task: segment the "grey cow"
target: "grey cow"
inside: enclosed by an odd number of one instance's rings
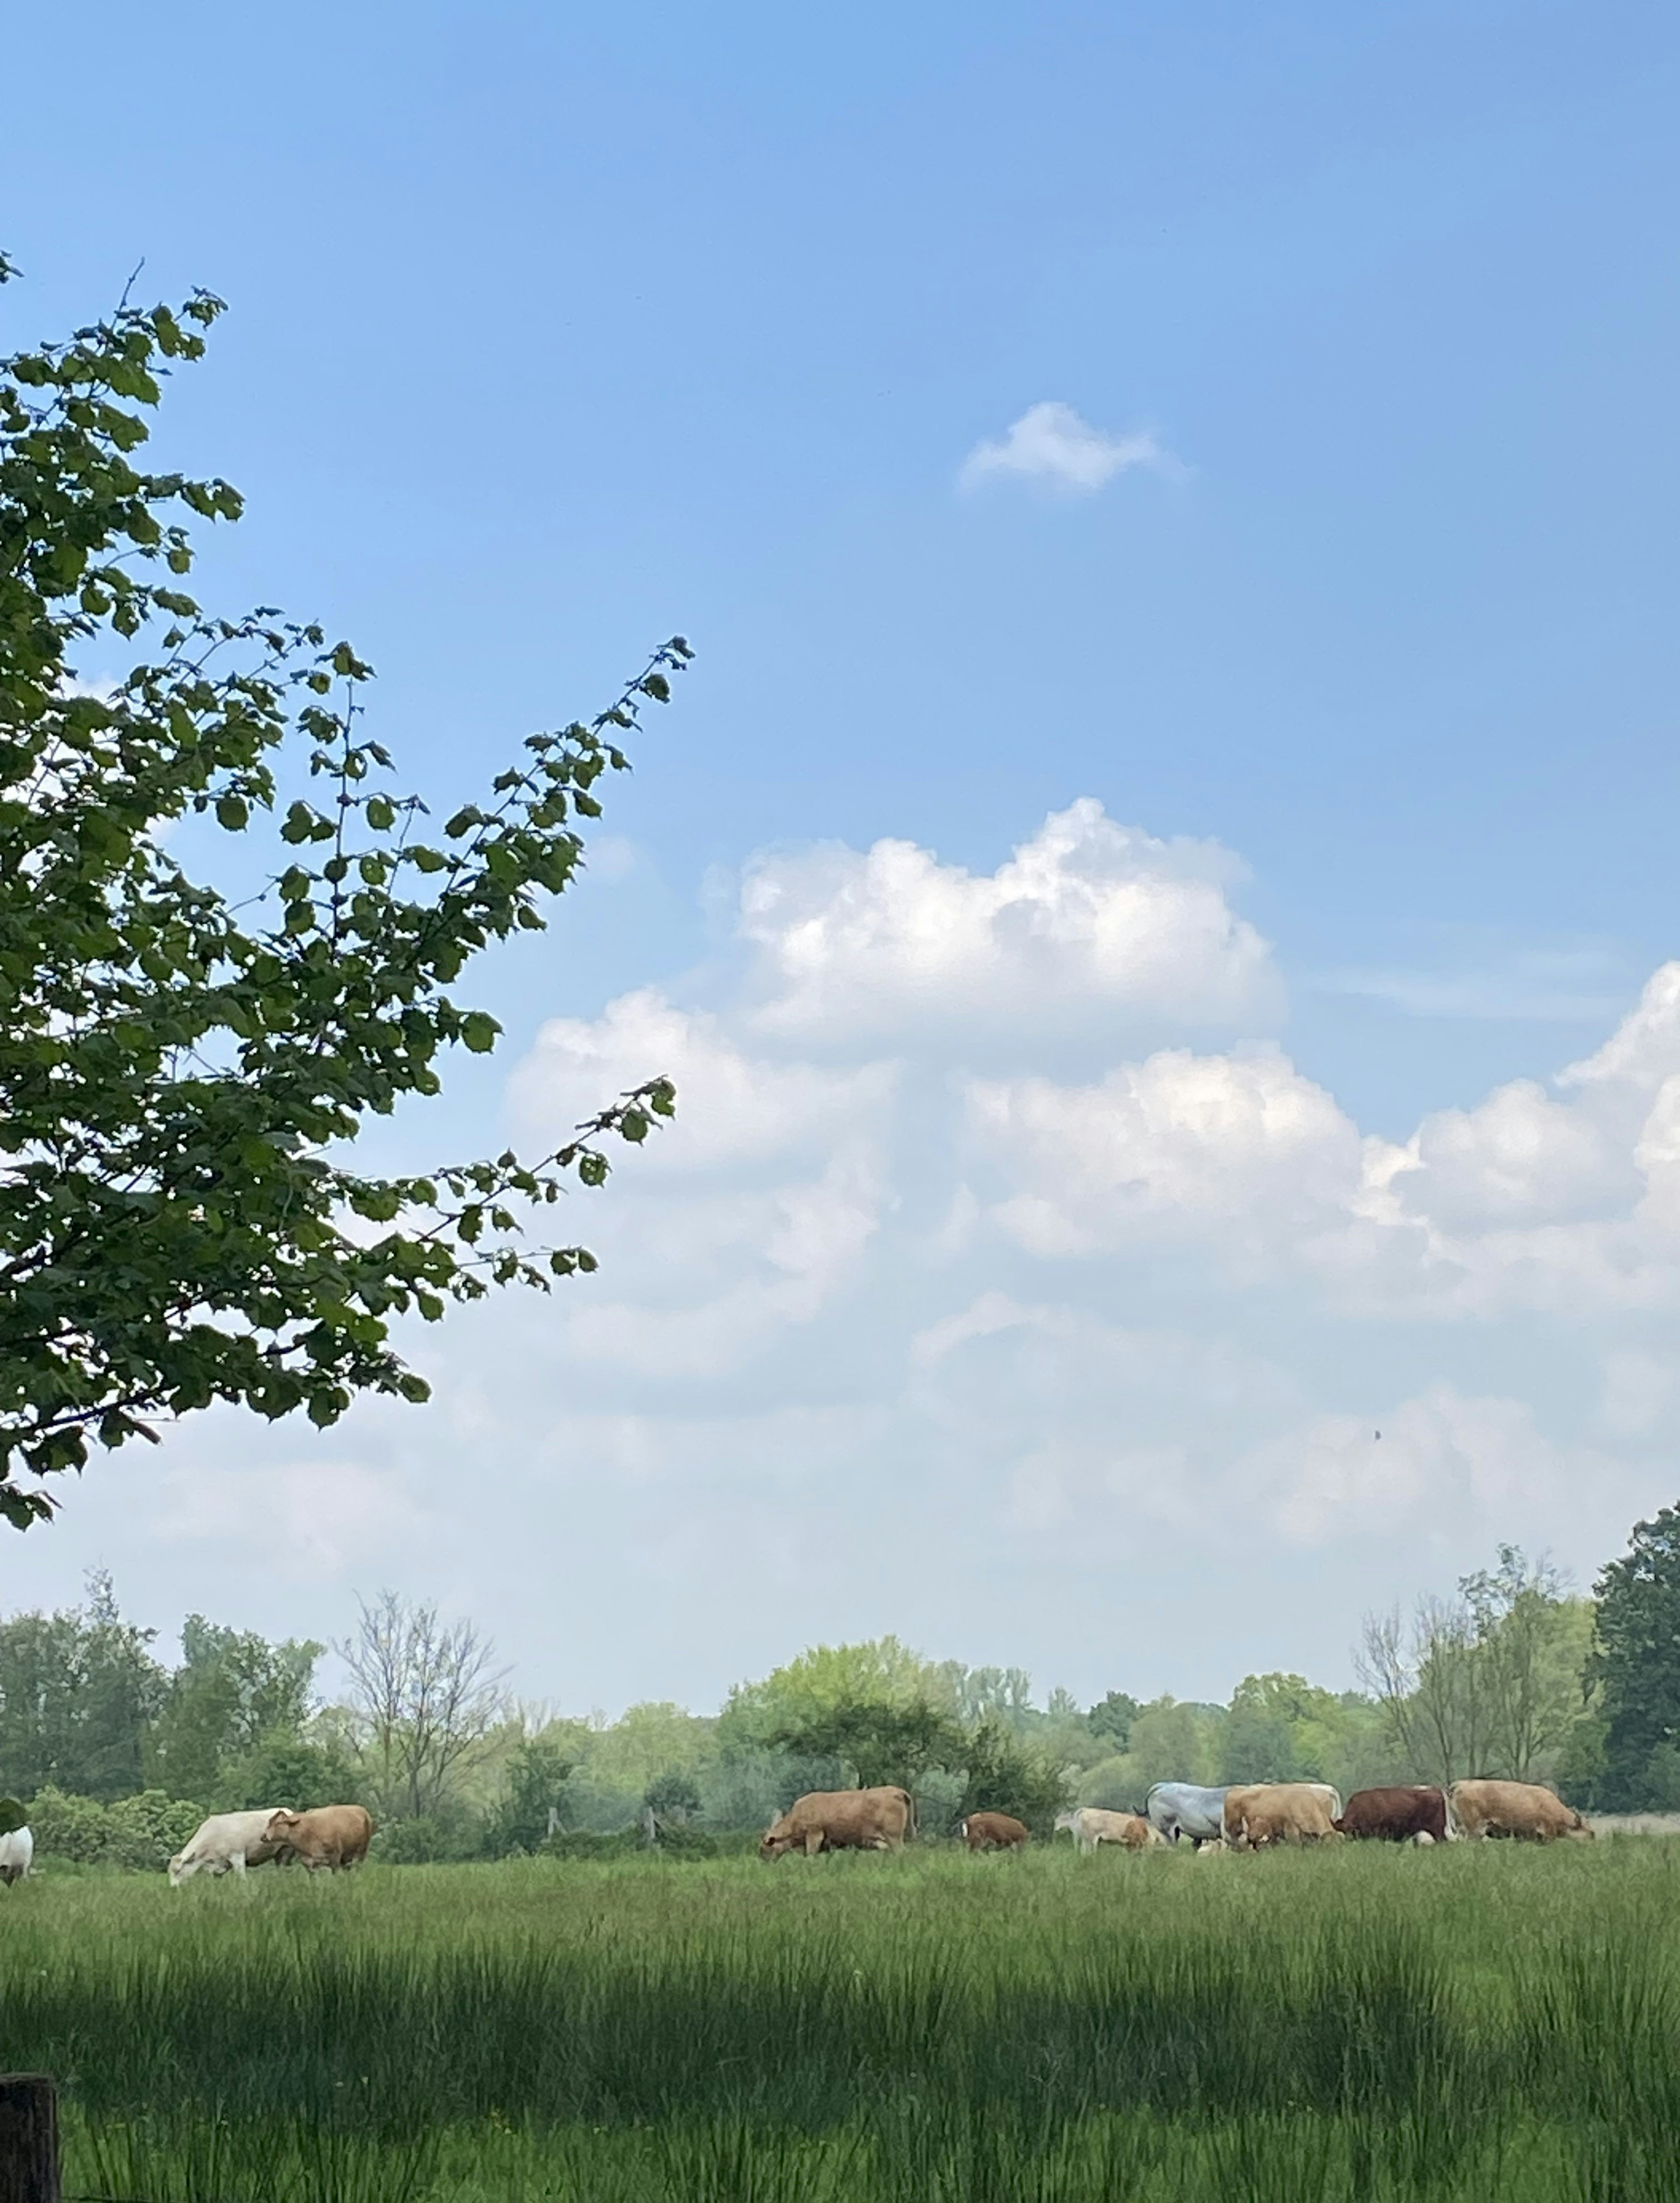
[[[1182,1836],[1189,1837],[1194,1845],[1222,1840],[1225,1787],[1212,1787],[1182,1782],[1162,1782],[1154,1785],[1147,1793],[1145,1816],[1168,1842],[1175,1842]]]

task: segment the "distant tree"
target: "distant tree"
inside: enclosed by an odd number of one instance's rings
[[[1166,1695],[1143,1706],[1133,1722],[1127,1757],[1133,1786],[1142,1793],[1156,1781],[1180,1780],[1204,1782],[1215,1780],[1223,1710],[1210,1710]]]
[[[701,1816],[701,1797],[697,1785],[691,1775],[682,1769],[669,1769],[654,1778],[644,1793],[643,1804],[660,1820],[683,1825]]]
[[[581,1247],[524,1251],[524,1215],[607,1174],[603,1137],[640,1142],[674,1102],[663,1078],[617,1099],[553,1154],[528,1166],[512,1154],[401,1178],[359,1174],[344,1155],[368,1118],[438,1090],[444,1051],[492,1049],[499,1025],[448,991],[487,945],[546,924],[542,901],[571,883],[602,777],[627,765],[618,741],[690,656],[674,638],[595,722],[540,735],[431,841],[419,833],[425,806],[380,787],[391,759],[359,726],[370,669],[347,644],[263,608],[230,620],[209,615],[179,586],[194,556],[183,516],[234,522],[241,501],[227,482],[138,469],[163,373],[199,357],[221,302],[198,292],[179,310],[128,307],[62,342],[0,360],[0,1515],[25,1528],[57,1504],[42,1480],[216,1401],[330,1425],[365,1391],[423,1401],[429,1388],[393,1349],[391,1323],[517,1281],[537,1285],[595,1265]],[[237,900],[190,879],[164,836],[188,814],[231,836],[265,828],[281,787],[308,772],[320,796],[297,795],[253,868],[266,884]],[[81,677],[109,668],[155,622],[148,653],[107,686]]]
[[[197,1614],[189,1615],[182,1629],[183,1663],[172,1675],[151,1735],[150,1758],[155,1780],[174,1797],[208,1798],[222,1789],[223,1769],[250,1757],[264,1740],[273,1747],[284,1739],[300,1740],[310,1711],[314,1667],[326,1648],[311,1639],[271,1643],[257,1633],[210,1624]]]
[[[837,1758],[861,1787],[895,1783],[911,1789],[928,1768],[961,1764],[965,1742],[960,1726],[945,1709],[923,1702],[896,1703],[863,1698],[843,1700],[825,1709],[790,1714],[768,1733],[767,1742],[796,1756]]]
[[[1124,1753],[1128,1748],[1133,1725],[1141,1710],[1139,1703],[1126,1692],[1111,1692],[1089,1710],[1085,1718],[1092,1734],[1110,1753]]]
[[[726,1754],[767,1749],[807,1761],[838,1760],[854,1781],[865,1785],[895,1782],[911,1787],[929,1767],[959,1764],[963,1739],[948,1670],[926,1661],[891,1636],[857,1645],[812,1647],[761,1681],[734,1690],[719,1724],[719,1740]]]
[[[94,1571],[89,1576],[86,1604],[50,1615],[23,1614],[0,1623],[0,1784],[25,1797],[47,1787],[107,1802],[134,1794],[143,1788],[147,1734],[166,1692],[166,1675],[150,1650],[156,1633],[122,1619],[108,1572]]]
[[[355,1636],[337,1648],[351,1674],[352,1706],[358,1717],[368,1767],[386,1813],[410,1818],[438,1817],[458,1775],[471,1763],[503,1710],[505,1671],[495,1667],[494,1645],[469,1621],[444,1624],[434,1603],[410,1603],[387,1590],[372,1605],[362,1601]]]
[[[968,1668],[955,1661],[938,1663],[935,1671],[939,1693],[948,1698],[960,1722],[968,1726],[993,1716],[1016,1729],[1026,1726],[1032,1716],[1031,1675],[1021,1668],[987,1666]]]
[[[355,1757],[330,1731],[308,1735],[281,1729],[257,1740],[245,1753],[222,1762],[210,1801],[217,1810],[232,1810],[285,1805],[299,1810],[331,1804],[361,1802],[365,1781]]]
[[[1665,1508],[1652,1519],[1635,1525],[1627,1554],[1606,1564],[1597,1580],[1596,1633],[1589,1673],[1603,1693],[1603,1769],[1599,1798],[1608,1810],[1637,1810],[1643,1807],[1680,1808],[1680,1508]]]
[[[1544,1561],[1531,1563],[1518,1547],[1500,1545],[1498,1568],[1463,1576],[1453,1598],[1420,1600],[1408,1637],[1397,1614],[1367,1618],[1359,1662],[1362,1674],[1383,1709],[1393,1741],[1411,1773],[1434,1782],[1479,1775],[1531,1781],[1553,1771],[1571,1753],[1588,1709],[1582,1680],[1590,1641],[1591,1610],[1586,1601],[1570,1596],[1558,1571]]]
[[[508,1763],[506,1794],[488,1816],[486,1826],[486,1849],[496,1857],[517,1852],[534,1852],[559,1828],[567,1784],[575,1763],[571,1757],[556,1742],[537,1736],[527,1739],[516,1748]]]
[[[996,1716],[987,1716],[970,1733],[962,1747],[961,1760],[965,1780],[957,1816],[958,1820],[979,1810],[1001,1811],[1014,1816],[1042,1838],[1050,1835],[1056,1815],[1068,1804],[1071,1793],[1067,1771],[1049,1754],[1022,1739]]]

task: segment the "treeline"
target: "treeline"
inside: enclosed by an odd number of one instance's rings
[[[0,1789],[25,1801],[41,1851],[92,1863],[159,1865],[205,1812],[282,1803],[368,1802],[381,1822],[380,1852],[398,1863],[600,1848],[652,1834],[675,1848],[700,1852],[765,1824],[801,1790],[894,1781],[914,1790],[923,1828],[938,1834],[980,1806],[1010,1811],[1042,1831],[1068,1802],[1137,1809],[1154,1781],[1330,1781],[1345,1793],[1374,1782],[1490,1775],[1548,1782],[1587,1810],[1680,1810],[1680,1511],[1664,1510],[1582,1597],[1514,1547],[1411,1614],[1370,1617],[1356,1655],[1363,1689],[1334,1692],[1292,1673],[1248,1675],[1225,1704],[1134,1698],[1119,1685],[1088,1707],[1060,1689],[1038,1704],[1024,1670],[927,1661],[895,1639],[809,1650],[761,1680],[737,1686],[718,1716],[696,1716],[670,1702],[637,1704],[613,1722],[558,1718],[512,1701],[491,1641],[474,1626],[388,1594],[364,1605],[340,1653],[347,1689],[327,1703],[316,1681],[327,1647],[187,1618],[176,1667],[157,1658],[154,1633],[123,1618],[109,1575],[95,1574],[79,1608],[0,1621]]]

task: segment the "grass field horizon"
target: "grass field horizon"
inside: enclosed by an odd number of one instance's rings
[[[1680,2198],[1680,1847],[1645,1837],[1584,1846],[1346,1846],[1320,1855],[969,1857],[947,1846],[886,1857],[594,1864],[546,1859],[311,1878],[263,1869],[239,1884],[48,1875],[15,1887],[0,1910],[5,1973],[0,2057],[8,2069],[53,2071],[64,2086],[68,2193],[163,2203],[502,2203],[529,2196],[636,2203],[653,2197],[1005,2199],[1375,2198]]]

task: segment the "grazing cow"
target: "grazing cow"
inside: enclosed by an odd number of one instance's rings
[[[973,1813],[960,1824],[960,1833],[971,1852],[989,1850],[1023,1850],[1030,1840],[1030,1831],[1020,1821],[1005,1814],[987,1810]]]
[[[1166,1841],[1175,1843],[1182,1837],[1188,1837],[1198,1848],[1204,1842],[1218,1842],[1222,1839],[1225,1787],[1210,1787],[1181,1782],[1161,1782],[1151,1787],[1145,1801],[1145,1815]]]
[[[169,1862],[168,1873],[172,1886],[177,1886],[197,1873],[204,1872],[216,1877],[230,1870],[242,1878],[247,1868],[275,1859],[281,1846],[269,1840],[268,1831],[275,1808],[212,1816],[203,1822],[187,1845]]]
[[[1085,1806],[1057,1816],[1056,1828],[1071,1832],[1077,1847],[1083,1853],[1093,1853],[1102,1843],[1114,1844],[1133,1852],[1154,1846],[1163,1846],[1166,1840],[1151,1822],[1140,1816]]]
[[[32,1831],[26,1826],[0,1835],[0,1884],[8,1887],[30,1874],[33,1863],[33,1842]]]
[[[1448,1793],[1452,1817],[1466,1838],[1502,1838],[1547,1843],[1564,1838],[1593,1839],[1594,1832],[1576,1810],[1569,1807],[1551,1791],[1536,1785],[1508,1781],[1469,1780],[1452,1783]]]
[[[1224,1806],[1225,1840],[1233,1849],[1262,1849],[1281,1844],[1297,1845],[1338,1840],[1330,1801],[1335,1793],[1326,1785],[1299,1783],[1234,1787],[1227,1792]]]
[[[266,1834],[284,1860],[298,1859],[311,1871],[347,1869],[365,1857],[375,1827],[370,1816],[364,1807],[355,1804],[328,1806],[297,1813],[282,1809],[269,1816]]]
[[[1340,1833],[1354,1839],[1434,1844],[1447,1840],[1446,1800],[1444,1793],[1437,1787],[1421,1786],[1398,1786],[1365,1789],[1353,1793],[1334,1824]]]
[[[870,1788],[805,1794],[771,1825],[759,1842],[760,1858],[769,1861],[797,1849],[809,1857],[824,1850],[861,1849],[896,1852],[915,1832],[914,1806],[908,1793],[901,1787],[886,1786]]]

